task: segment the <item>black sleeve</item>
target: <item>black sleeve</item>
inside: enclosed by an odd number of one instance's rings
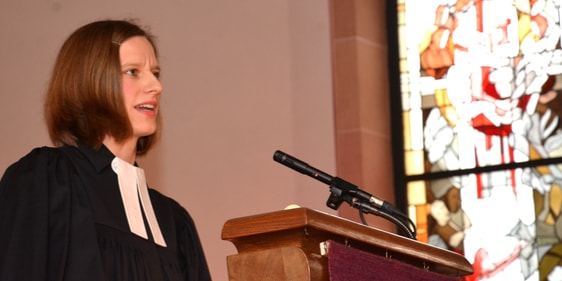
[[[178,247],[183,260],[185,261],[184,274],[186,281],[210,281],[211,277],[201,243],[194,221],[186,210],[178,204],[176,203],[175,209],[176,225],[178,233]]]
[[[55,277],[60,274],[60,267],[64,257],[59,246],[48,244],[50,223],[49,218],[50,209],[57,209],[61,212],[65,212],[67,208],[67,203],[60,200],[55,200],[54,204],[49,204],[50,190],[50,185],[53,180],[59,184],[64,186],[66,174],[57,172],[57,159],[50,159],[50,153],[44,149],[35,149],[6,170],[0,182],[0,234],[0,280],[61,280]],[[60,221],[52,225],[55,236],[59,237],[59,244],[64,244],[67,239],[64,223]]]
[[[67,280],[69,276],[89,276],[96,279],[82,279],[95,280],[102,280],[99,275],[89,272],[83,275],[79,265],[84,264],[84,258],[79,258],[73,249],[80,244],[82,249],[91,247],[79,239],[72,239],[72,233],[87,234],[73,236],[89,238],[91,229],[85,219],[83,208],[78,209],[74,206],[72,214],[70,210],[73,206],[81,203],[72,187],[77,181],[72,177],[73,171],[71,163],[60,150],[45,147],[35,149],[6,170],[0,182],[0,280],[47,280],[52,281]],[[88,266],[94,271],[100,271],[98,266]]]

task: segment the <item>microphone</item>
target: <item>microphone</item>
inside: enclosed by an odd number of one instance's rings
[[[274,160],[284,165],[301,173],[309,176],[331,186],[335,186],[355,195],[361,199],[366,200],[378,207],[394,213],[395,211],[394,207],[389,203],[370,194],[360,189],[355,185],[337,177],[334,177],[322,171],[317,169],[298,159],[279,150],[277,150],[273,156]]]
[[[279,150],[278,150],[273,154],[273,159],[278,162],[303,174],[307,175],[316,179],[324,183],[329,185],[332,183],[333,177],[329,175],[324,172],[319,170],[312,167],[308,164],[285,153]]]
[[[274,160],[284,165],[301,173],[309,176],[329,185],[331,193],[327,203],[328,207],[337,210],[343,201],[347,202],[353,207],[359,209],[361,218],[364,224],[366,223],[363,217],[363,212],[366,212],[381,216],[393,222],[409,235],[407,236],[415,241],[416,237],[416,227],[412,220],[391,204],[368,193],[362,190],[357,186],[338,177],[334,177],[322,171],[317,169],[298,159],[277,149],[273,156]]]

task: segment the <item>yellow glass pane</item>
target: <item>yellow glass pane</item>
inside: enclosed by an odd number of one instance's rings
[[[405,170],[407,175],[415,175],[422,174],[425,172],[424,163],[424,154],[423,150],[412,150],[408,151],[405,151]]]
[[[408,183],[407,187],[407,191],[408,205],[419,205],[426,204],[427,200],[426,195],[426,186],[424,181],[413,181]]]

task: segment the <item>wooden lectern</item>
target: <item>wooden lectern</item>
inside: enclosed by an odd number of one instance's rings
[[[472,273],[472,266],[464,257],[458,254],[417,241],[325,213],[304,208],[296,208],[228,220],[224,225],[222,231],[222,239],[232,242],[239,253],[227,257],[228,272],[230,280],[243,280],[247,281],[258,280],[329,280],[328,259],[324,254],[322,246],[327,241],[332,241],[379,256],[391,259],[433,272],[449,276],[465,276]]]

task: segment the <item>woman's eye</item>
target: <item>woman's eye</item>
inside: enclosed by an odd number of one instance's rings
[[[138,75],[138,71],[135,69],[132,69],[125,71],[125,74],[133,76],[137,76]]]
[[[153,72],[153,74],[158,80],[160,77],[160,72]]]

